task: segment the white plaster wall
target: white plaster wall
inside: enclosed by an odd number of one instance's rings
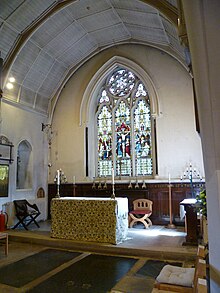
[[[41,130],[41,123],[47,119],[44,116],[18,108],[3,102],[2,103],[1,113],[2,121],[0,125],[1,129],[0,133],[8,138],[14,144],[13,153],[14,162],[9,165],[9,197],[0,198],[0,209],[6,203],[11,202],[15,199],[21,199],[25,198],[31,201],[39,201],[44,202],[44,205],[41,204],[41,213],[42,211],[41,219],[47,219],[47,196],[43,199],[37,199],[37,191],[39,187],[43,187],[47,195],[47,141],[45,135]],[[32,174],[33,174],[32,181],[32,188],[28,189],[16,190],[16,164],[17,166],[16,158],[18,145],[23,140],[27,140],[30,144],[32,148],[33,167]]]
[[[57,168],[62,168],[69,182],[73,182],[73,176],[76,176],[76,182],[92,181],[92,178],[86,178],[85,173],[85,130],[87,118],[85,110],[81,126],[80,123],[80,109],[82,98],[91,79],[94,75],[108,60],[114,56],[120,56],[131,60],[139,65],[147,72],[153,83],[157,92],[159,101],[159,111],[157,121],[158,165],[159,173],[157,179],[162,180],[168,178],[168,173],[170,173],[172,179],[179,179],[186,166],[191,162],[204,175],[201,145],[200,138],[195,128],[194,108],[191,79],[189,74],[178,61],[165,53],[153,48],[140,45],[122,45],[105,51],[94,57],[78,70],[67,83],[60,96],[55,109],[52,123],[54,134],[52,141],[51,159],[52,163],[50,182],[52,182]]]

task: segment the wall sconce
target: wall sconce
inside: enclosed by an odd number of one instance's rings
[[[46,124],[42,123],[41,126],[41,131],[46,133],[48,141],[49,146],[51,146],[53,136],[52,125],[50,124]]]
[[[107,184],[106,179],[103,186],[103,189],[107,189]]]
[[[136,179],[135,189],[138,189],[139,187],[138,180]]]
[[[98,189],[102,189],[102,185],[101,180],[98,185]]]
[[[101,190],[105,189],[106,191],[107,187],[107,183],[106,178],[104,182],[102,182],[100,177],[98,180],[100,181],[96,182],[95,179],[96,178],[94,178],[92,186],[92,189],[95,190],[96,189]],[[96,184],[96,183],[98,183],[97,187]]]
[[[146,184],[144,180],[143,182],[142,189],[146,189]]]
[[[42,123],[41,126],[42,124],[41,131],[47,130],[47,131],[51,128],[51,124],[46,124]]]
[[[128,186],[128,189],[132,189],[132,185],[131,180]]]

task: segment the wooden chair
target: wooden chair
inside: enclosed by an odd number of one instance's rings
[[[205,250],[204,246],[199,245],[197,252],[197,256],[195,266],[195,268],[185,268],[174,266],[167,265],[163,267],[160,273],[156,279],[155,286],[157,289],[170,292],[193,293],[202,292],[200,293],[206,292],[207,288],[207,284],[200,280],[205,280],[206,276],[206,261],[202,258],[205,257]]]
[[[135,223],[140,222],[144,224],[145,228],[147,228],[153,224],[149,218],[151,216],[152,212],[152,207],[153,203],[151,200],[145,199],[138,199],[133,201],[133,210],[129,212],[129,217],[130,215],[131,221],[129,227],[132,228]]]
[[[207,285],[207,281],[204,279],[198,278],[197,285],[197,292],[195,293],[207,293],[208,291]]]
[[[0,233],[0,239],[5,239],[5,255],[8,255],[8,233]]]
[[[22,200],[15,200],[13,201],[14,203],[16,214],[16,216],[18,219],[19,220],[13,228],[14,230],[20,224],[27,230],[28,230],[27,226],[29,226],[33,221],[39,229],[40,225],[36,222],[36,218],[41,214],[36,204],[31,204],[25,199]]]

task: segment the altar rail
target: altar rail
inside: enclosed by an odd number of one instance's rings
[[[128,189],[128,184],[120,183],[122,184],[117,183],[115,186],[115,193],[117,197],[127,197],[128,201],[129,211],[132,210],[132,204],[133,200],[140,198],[144,198],[149,199],[153,201],[153,212],[151,218],[153,224],[161,225],[165,225],[169,223],[169,196],[168,183],[146,183],[146,188],[142,188],[141,184],[139,188],[134,188],[134,183],[132,189]],[[180,220],[180,202],[186,198],[191,198],[191,192],[190,185],[185,183],[180,182],[178,183],[172,183],[172,202],[173,218],[174,224],[179,225],[184,225],[184,219]],[[112,185],[107,183],[107,189],[105,189],[103,183],[101,188],[98,188],[98,184],[96,182],[96,188],[92,189],[93,183],[81,183],[76,185],[75,192],[75,197],[110,197],[112,192]],[[60,195],[65,197],[66,196],[73,196],[74,194],[73,184],[61,184],[60,189]],[[51,199],[55,197],[56,193],[56,184],[48,184],[48,218],[50,218],[50,207]],[[204,183],[200,183],[197,187],[197,192],[199,192],[200,188],[204,188]]]

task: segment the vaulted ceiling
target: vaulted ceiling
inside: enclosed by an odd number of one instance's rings
[[[184,49],[180,43],[177,28],[177,1],[173,0],[144,1],[132,0],[56,0],[0,0],[0,46],[1,56],[4,60],[3,71],[4,81],[3,98],[9,102],[28,108],[46,115],[48,114],[50,102],[56,95],[65,83],[66,78],[76,69],[93,56],[103,50],[115,45],[128,43],[150,45],[166,51],[179,60],[184,63]],[[7,79],[12,76],[15,78],[14,87],[10,90],[6,88]]]

